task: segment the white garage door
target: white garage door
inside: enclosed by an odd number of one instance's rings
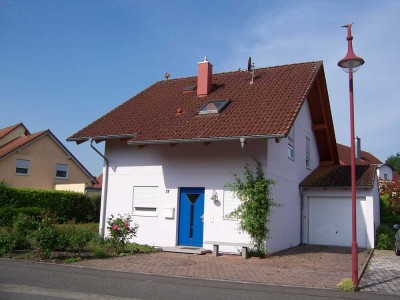
[[[351,205],[351,198],[323,197],[309,197],[309,244],[311,244],[345,246],[351,246],[352,238],[352,227],[351,222],[352,218]],[[367,235],[365,218],[366,214],[366,203],[365,198],[357,198],[357,238],[358,246],[361,247],[367,248]]]

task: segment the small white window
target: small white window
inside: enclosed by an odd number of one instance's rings
[[[237,208],[240,204],[240,199],[237,198],[231,189],[228,188],[230,187],[226,187],[224,188],[223,201],[223,218],[225,219],[236,220],[236,218],[226,216],[228,215]]]
[[[67,179],[68,177],[68,165],[64,164],[57,164],[56,167],[56,178]]]
[[[29,175],[30,162],[29,160],[17,159],[16,162],[16,166],[15,173],[19,175]]]
[[[288,158],[292,160],[296,159],[295,158],[295,154],[294,139],[294,126],[293,126],[290,131],[288,135]]]
[[[159,195],[159,190],[158,186],[134,186],[133,189],[133,214],[139,216],[157,216],[157,209],[160,193]]]
[[[310,138],[306,137],[306,166],[309,170],[311,166],[310,165],[311,161],[310,160]]]

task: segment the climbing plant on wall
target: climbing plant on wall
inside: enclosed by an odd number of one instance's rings
[[[234,173],[234,182],[227,185],[229,186],[240,201],[239,206],[229,214],[229,217],[234,217],[238,219],[239,223],[239,229],[248,233],[256,245],[256,252],[259,254],[266,254],[267,250],[264,242],[269,238],[269,217],[271,213],[271,208],[282,206],[273,200],[271,189],[276,182],[272,179],[266,179],[261,164],[258,164],[255,172],[249,167],[246,165],[243,178]]]

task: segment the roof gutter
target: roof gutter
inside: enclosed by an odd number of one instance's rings
[[[87,141],[90,140],[98,140],[117,139],[132,138],[137,136],[137,134],[120,134],[118,135],[113,135],[99,136],[87,137],[73,138],[71,137],[67,138],[67,141],[73,141],[82,143]]]
[[[90,146],[98,155],[102,157],[106,166],[106,168],[104,172],[104,176],[102,188],[100,215],[99,233],[102,238],[104,239],[105,235],[105,231],[106,211],[108,186],[109,168],[109,161],[98,149],[93,146],[93,143],[94,139],[91,139]]]
[[[267,139],[274,138],[285,138],[285,134],[273,134],[269,135],[262,135],[242,136],[222,137],[204,138],[182,139],[178,139],[156,140],[147,140],[139,141],[131,140],[126,143],[129,145],[137,145],[158,144],[181,143],[205,142],[231,141],[235,141],[239,139],[259,139],[263,138]]]

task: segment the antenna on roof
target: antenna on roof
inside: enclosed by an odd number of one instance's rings
[[[166,72],[164,76],[166,80],[168,80],[170,76],[170,73],[168,72]]]

